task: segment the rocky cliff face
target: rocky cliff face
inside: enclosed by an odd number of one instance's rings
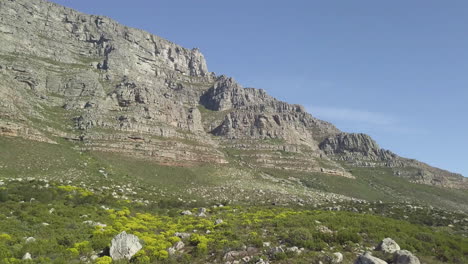
[[[397,156],[389,151],[381,149],[378,145],[370,136],[363,134],[354,134],[340,133],[340,134],[327,138],[319,144],[320,149],[324,151],[328,155],[341,155],[351,159],[360,160],[364,159],[378,161],[386,161],[395,159]]]
[[[331,124],[317,119],[306,112],[302,106],[289,104],[275,99],[262,90],[242,87],[234,79],[209,72],[204,57],[198,49],[186,49],[159,37],[137,29],[126,27],[106,17],[86,15],[43,0],[11,0],[0,2],[0,135],[19,137],[58,144],[62,138],[74,142],[84,150],[116,152],[173,165],[188,165],[192,163],[228,163],[233,150],[251,167],[279,168],[354,177],[344,167],[349,166],[378,166],[391,167],[395,174],[422,183],[467,189],[468,184],[463,177],[414,161],[401,158],[389,151],[383,150],[367,135],[343,133]]]

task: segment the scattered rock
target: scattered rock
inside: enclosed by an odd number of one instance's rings
[[[110,250],[110,255],[113,260],[129,259],[139,251],[142,247],[137,236],[131,234],[127,234],[124,230],[123,232],[119,234],[112,239]]]
[[[171,256],[175,254],[176,253],[176,249],[173,247],[171,247],[167,249],[169,255],[171,255]]]
[[[175,243],[173,247],[177,250],[180,250],[184,248],[185,246],[185,244],[181,241],[179,241]]]
[[[405,250],[398,250],[394,252],[394,254],[393,263],[396,264],[420,264],[420,260],[409,251]]]
[[[25,253],[23,257],[22,256],[22,260],[32,260],[32,257],[30,253]]]
[[[355,264],[387,264],[387,262],[383,260],[372,256],[370,252],[365,252],[365,253],[359,256],[358,257],[355,262]]]
[[[292,246],[294,247],[290,247],[285,250],[288,252],[292,252],[296,254],[301,254],[303,252],[304,248],[299,248],[296,246]]]
[[[271,248],[269,252],[271,255],[274,255],[278,253],[284,253],[284,249],[281,247],[273,247],[275,248]]]
[[[27,238],[26,239],[26,243],[31,243],[36,241],[37,240],[33,237],[29,237]]]
[[[200,217],[206,217],[207,215],[206,216],[207,209],[205,208],[200,208],[198,211],[198,212],[197,216]]]
[[[384,253],[388,254],[392,254],[398,250],[400,250],[400,246],[392,239],[390,238],[386,238],[382,240],[376,248],[376,250],[381,251]]]
[[[188,210],[184,210],[186,211],[182,211],[181,214],[182,215],[192,215],[192,212]]]
[[[261,257],[255,264],[269,264],[269,262],[268,261],[264,261]]]
[[[245,251],[228,251],[223,257],[224,260],[228,261],[232,261],[236,259],[239,259],[246,256],[247,254],[247,252]]]
[[[343,261],[343,257],[342,253],[338,252],[334,252],[336,253],[333,253],[332,258],[332,263],[335,264],[341,263]]]
[[[92,226],[95,226],[103,228],[107,226],[106,224],[103,224],[99,222],[96,222],[89,220],[85,221],[82,223],[85,224]]]
[[[317,229],[319,232],[326,234],[330,234],[335,233],[327,227],[322,225],[320,226],[318,226]]]
[[[190,233],[178,232],[177,232],[173,235],[176,236],[182,239],[186,239],[190,237],[191,235]]]
[[[224,222],[223,221],[222,219],[218,219],[215,221],[215,225],[218,225]]]

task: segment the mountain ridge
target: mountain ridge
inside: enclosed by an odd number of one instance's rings
[[[430,166],[419,161],[403,158],[389,151],[383,150],[368,135],[342,132],[332,124],[314,117],[301,106],[285,103],[270,96],[262,89],[244,88],[231,78],[209,72],[205,58],[198,49],[187,49],[145,31],[124,26],[107,17],[84,14],[44,0],[30,1],[17,0],[0,2],[1,21],[0,26],[0,80],[3,94],[0,98],[0,135],[21,137],[32,140],[58,143],[59,139],[80,143],[82,151],[100,151],[118,153],[177,166],[202,163],[230,164],[228,152],[235,150],[248,166],[255,168],[278,168],[288,171],[300,171],[355,178],[352,168],[390,168],[395,176],[407,179],[412,182],[451,188],[468,189],[468,181],[463,176]]]

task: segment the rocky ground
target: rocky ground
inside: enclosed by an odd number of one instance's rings
[[[136,187],[118,186],[91,188],[83,184],[80,186],[46,180],[28,179],[8,179],[0,181],[0,229],[0,263],[27,263],[28,259],[36,263],[112,263],[146,263],[446,263],[465,263],[467,253],[468,215],[411,204],[370,203],[363,201],[331,202],[322,205],[287,207],[280,205],[247,206],[223,203],[211,203],[199,204],[197,208],[185,203],[155,204],[135,195]]]

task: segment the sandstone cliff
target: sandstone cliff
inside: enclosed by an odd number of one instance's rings
[[[461,176],[412,160],[405,159],[379,147],[368,135],[343,133],[331,124],[315,118],[306,112],[302,106],[289,104],[275,99],[262,90],[242,87],[234,79],[209,72],[204,57],[198,49],[187,49],[144,31],[123,26],[106,17],[83,14],[43,0],[0,0],[0,135],[18,137],[58,144],[63,139],[76,143],[76,147],[83,150],[116,152],[173,165],[189,165],[193,163],[229,163],[232,156],[242,159],[251,168],[261,167],[322,173],[354,177],[346,168],[350,166],[367,167],[391,167],[396,175],[420,183],[468,189],[468,182]]]

